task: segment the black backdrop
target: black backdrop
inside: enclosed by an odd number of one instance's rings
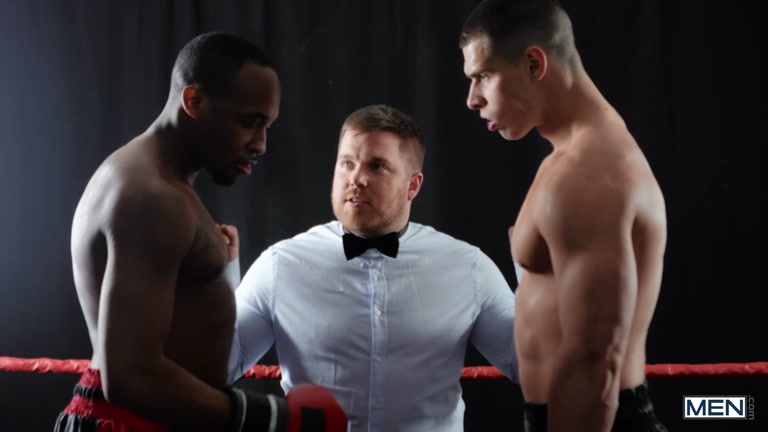
[[[243,241],[241,263],[247,267],[267,245],[333,218],[328,198],[340,121],[352,110],[371,103],[389,103],[412,115],[424,127],[428,140],[424,187],[414,206],[413,218],[481,247],[500,267],[512,286],[516,286],[506,236],[537,166],[549,148],[535,133],[521,142],[508,142],[485,131],[484,124],[464,104],[467,87],[456,39],[463,20],[477,1],[462,0],[190,1],[87,1],[5,0],[0,3],[0,351],[0,356],[28,357],[89,358],[91,352],[72,283],[69,253],[69,228],[75,205],[91,173],[106,155],[147,127],[164,106],[173,58],[184,43],[200,32],[219,29],[240,33],[265,46],[277,63],[283,86],[282,114],[270,131],[267,155],[251,176],[230,189],[218,188],[202,175],[196,186],[217,220],[238,225]],[[617,107],[646,154],[666,196],[670,232],[663,286],[648,342],[648,363],[687,363],[768,361],[764,291],[766,178],[765,97],[766,28],[757,3],[742,1],[566,0],[585,67],[609,101]],[[768,378],[652,379],[650,385],[660,417],[675,430],[768,430],[763,422],[768,415]],[[55,415],[68,401],[76,376],[0,372],[0,431],[50,430]],[[519,388],[504,381],[464,383],[468,431],[521,430]],[[750,422],[682,422],[681,406],[682,395],[749,394],[755,397],[757,420]],[[486,364],[470,349],[466,365]],[[277,384],[265,383],[268,392]]]

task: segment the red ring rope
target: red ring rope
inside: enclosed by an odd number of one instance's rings
[[[646,374],[648,378],[671,377],[726,376],[768,375],[768,362],[754,362],[750,363],[685,364],[652,364],[646,365]],[[78,374],[83,372],[90,364],[90,360],[65,360],[46,358],[20,358],[0,356],[0,371],[9,372],[25,372]],[[507,378],[493,366],[482,366],[480,367],[465,367],[462,372],[461,379],[466,380],[502,380]],[[244,374],[244,377],[266,379],[279,379],[281,375],[279,366],[256,365]]]

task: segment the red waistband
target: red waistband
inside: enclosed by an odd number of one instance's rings
[[[135,431],[148,432],[170,432],[172,428],[142,418],[125,408],[110,403],[106,401],[89,399],[75,394],[70,403],[66,408],[64,412],[69,415],[73,415],[97,420],[99,432],[131,432]],[[98,370],[87,369],[80,378],[78,384],[88,388],[101,389],[100,375]]]
[[[102,387],[100,375],[100,371],[98,370],[87,368],[81,376],[78,384],[88,388],[101,389]]]

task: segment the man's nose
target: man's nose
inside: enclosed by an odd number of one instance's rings
[[[267,143],[266,128],[264,128],[259,131],[255,133],[249,145],[249,150],[255,154],[255,155],[260,156],[266,153],[267,148],[266,141]]]
[[[350,180],[350,184],[359,187],[363,187],[367,186],[368,177],[365,171],[362,167],[358,166],[351,171],[349,179]]]
[[[466,103],[469,109],[473,110],[477,110],[485,106],[486,102],[484,98],[480,95],[476,86],[473,82],[470,86],[467,98]]]

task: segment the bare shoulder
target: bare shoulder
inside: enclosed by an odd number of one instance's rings
[[[140,146],[130,143],[109,157],[99,170],[103,170],[108,178],[105,183],[109,186],[109,191],[103,194],[105,201],[109,203],[104,215],[104,227],[106,231],[135,230],[157,230],[165,237],[172,234],[178,235],[194,229],[194,214],[192,199],[194,192],[190,186],[180,181],[167,178],[162,175],[152,157],[142,150]]]
[[[547,217],[544,222],[548,221],[561,235],[579,233],[586,235],[601,230],[607,233],[629,232],[638,214],[650,208],[663,212],[664,204],[661,191],[646,159],[633,137],[626,130],[608,128],[604,130],[586,131],[573,146],[561,155],[553,164],[546,190],[549,196]]]
[[[616,196],[631,200],[651,190],[658,190],[658,184],[644,154],[635,139],[622,123],[613,123],[603,127],[586,129],[578,139],[574,152],[575,157],[570,159],[573,176],[580,178],[595,190],[600,191],[604,188],[617,194]],[[569,182],[577,179],[570,178]]]
[[[598,136],[596,150],[594,150],[603,156],[593,158],[599,164],[596,168],[610,174],[612,178],[616,179],[617,186],[623,191],[622,197],[626,200],[629,210],[636,214],[649,213],[665,213],[664,209],[665,205],[662,191],[650,165],[641,148],[629,131],[622,124],[621,127],[610,128],[603,132],[603,136]]]

